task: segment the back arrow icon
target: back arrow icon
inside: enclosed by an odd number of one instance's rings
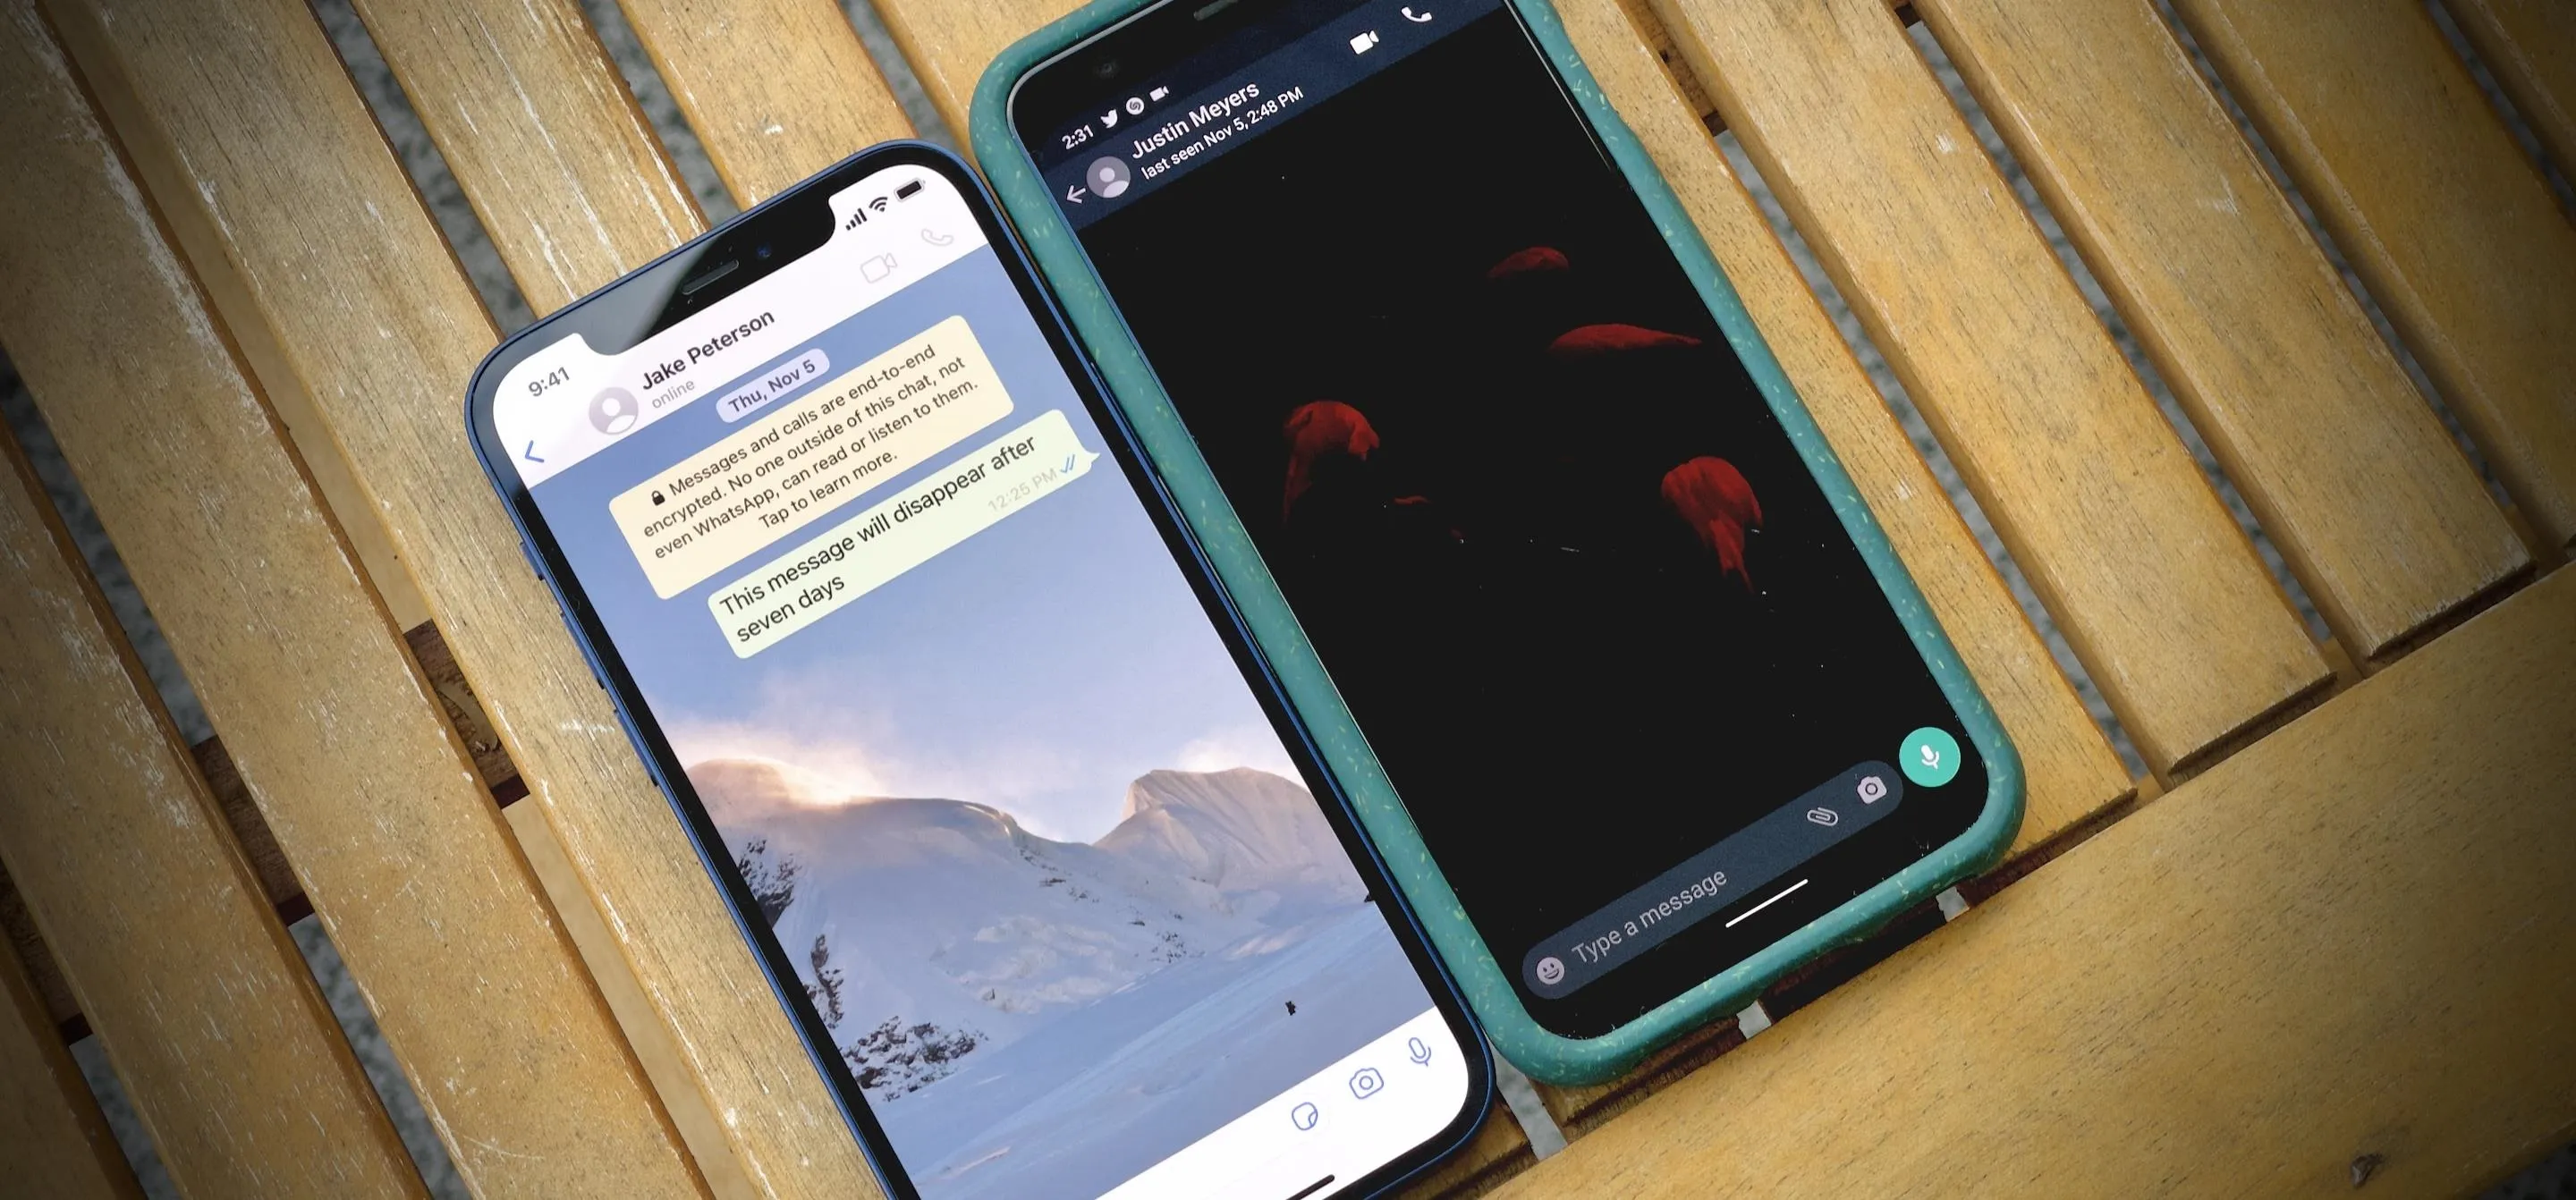
[[[536,443],[532,438],[524,452],[524,457],[529,461],[542,464],[546,461],[534,454]]]
[[[1081,196],[1087,194],[1087,190],[1078,185],[1069,186],[1066,196],[1068,202],[1078,204],[1082,202]]]

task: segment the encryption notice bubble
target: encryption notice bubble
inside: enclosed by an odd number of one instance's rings
[[[763,565],[708,598],[709,610],[738,658],[748,658],[1086,474],[1099,455],[1084,448],[1061,410],[1051,410],[967,453],[923,481],[863,511]]]
[[[745,428],[656,473],[611,500],[608,508],[659,597],[667,599],[846,504],[1012,412],[1013,402],[963,316],[951,316],[894,348],[781,404]]]

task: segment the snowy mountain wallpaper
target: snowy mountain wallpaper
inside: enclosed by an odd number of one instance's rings
[[[1299,784],[1263,770],[1149,771],[1127,786],[1118,823],[1090,843],[1042,838],[999,808],[964,800],[835,795],[816,777],[774,760],[729,757],[694,764],[689,773],[843,1057],[927,1197],[1091,1196],[1101,1193],[1429,1005],[1313,798]]]
[[[718,420],[682,414],[549,481],[540,497],[650,711],[908,1173],[928,1200],[1040,1200],[1101,1195],[1433,1005],[1238,664],[1122,471],[1093,470],[750,657],[736,656],[706,597],[778,553],[767,548],[679,596],[660,598],[608,520],[606,504],[644,472],[722,433]],[[949,310],[967,316],[1013,398],[1012,422],[1060,410],[1086,447],[1108,445],[989,255],[915,306],[862,312],[845,357],[857,362]],[[942,455],[880,486],[887,490],[950,469]]]

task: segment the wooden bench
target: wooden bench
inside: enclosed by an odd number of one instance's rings
[[[2015,859],[1961,898],[1772,990],[1757,1037],[1722,1023],[1612,1086],[1541,1091],[1416,1190],[1422,1195],[2011,1194],[2463,1194],[2576,1136],[2576,536],[2576,228],[2423,5],[2395,0],[1560,0],[1599,81],[1660,161],[2024,750],[2031,813]],[[460,389],[497,331],[311,11],[294,0],[0,0],[0,335],[221,738],[184,745],[17,451],[0,475],[0,855],[31,930],[0,975],[0,1176],[32,1196],[134,1195],[62,1036],[95,1030],[180,1189],[190,1197],[419,1195],[424,1187],[280,922],[310,908],[341,952],[457,1169],[480,1196],[871,1196],[867,1168],[466,450]],[[706,222],[574,0],[358,0],[357,9],[531,307],[552,310],[700,230]],[[622,10],[734,198],[747,204],[908,123],[832,0],[623,0]],[[2148,773],[2131,777],[1720,151],[1722,127],[1759,168],[2134,743]],[[2303,621],[1923,59],[1916,22],[1946,51],[2318,614],[2323,641]],[[2447,10],[2560,166],[2576,163],[2576,8],[2554,0],[2445,0]],[[905,55],[954,129],[984,62],[1064,0],[877,0]],[[2197,66],[2195,44],[2379,305],[2498,486],[2482,481]]]

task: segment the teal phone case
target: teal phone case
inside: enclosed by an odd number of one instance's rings
[[[1965,833],[1841,907],[1608,1034],[1574,1039],[1546,1030],[1529,1016],[1495,956],[1472,925],[1229,503],[1011,127],[1006,113],[1012,88],[1036,65],[1150,5],[1154,0],[1098,0],[1012,45],[987,69],[976,90],[970,122],[974,154],[1127,419],[1371,838],[1500,1053],[1534,1078],[1564,1085],[1613,1078],[1680,1033],[1743,1008],[1785,972],[1834,947],[1857,941],[1924,899],[1998,861],[2019,827],[2024,796],[2020,760],[2008,737],[1673,193],[1584,66],[1547,0],[1510,0],[1616,161],[1823,489],[1988,764],[1990,788],[1983,812]]]

